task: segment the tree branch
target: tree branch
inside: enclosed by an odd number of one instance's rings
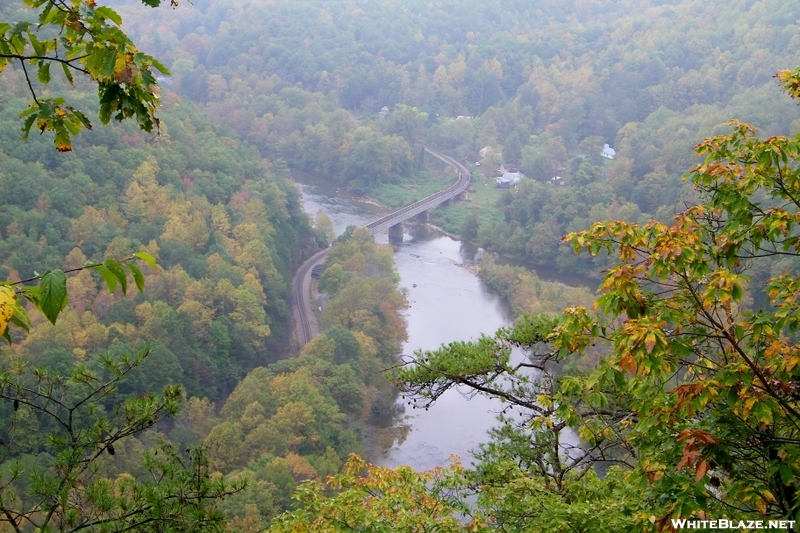
[[[24,70],[25,66],[24,62],[30,60],[49,61],[61,63],[66,65],[72,69],[87,75],[90,75],[89,71],[73,64],[73,62],[86,58],[88,55],[81,56],[67,60],[57,57],[32,55],[12,54],[4,54],[0,53],[0,57],[20,60]],[[33,91],[29,79],[28,81],[29,88]],[[27,76],[27,70],[25,74]],[[36,100],[35,95],[34,98]]]
[[[37,106],[41,106],[31,82],[25,63],[24,59],[18,58],[20,60],[26,81],[30,91]]]

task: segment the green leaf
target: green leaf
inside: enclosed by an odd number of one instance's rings
[[[40,294],[39,301],[39,308],[52,324],[55,324],[59,314],[67,304],[67,279],[65,274],[61,270],[45,271],[40,280],[38,285]]]
[[[50,81],[50,69],[51,63],[47,62],[40,65],[37,75],[37,78],[40,83],[44,85],[48,84]]]
[[[740,301],[743,295],[743,291],[742,288],[739,284],[733,284],[732,289],[731,295],[735,302],[736,301]]]
[[[114,76],[114,69],[116,62],[116,54],[113,50],[108,50],[103,52],[103,59],[102,68],[100,74],[104,77],[113,80]]]
[[[53,10],[55,3],[51,2],[47,2],[45,8],[41,13],[39,17],[39,25],[42,26],[52,23],[53,16],[51,15],[61,12],[57,9]]]
[[[32,33],[28,32],[28,38],[30,43],[34,50],[36,56],[40,56],[44,55],[43,52],[43,48],[41,43],[36,36]]]
[[[30,131],[31,127],[38,117],[38,115],[33,108],[30,108],[22,113],[19,118],[23,118],[27,113],[27,117],[24,122],[22,129],[23,135],[21,139],[24,140],[28,138]]]
[[[157,270],[157,265],[156,261],[153,256],[145,252],[138,252],[133,254],[133,257],[137,258],[147,263],[153,270]]]
[[[130,270],[132,274],[137,288],[139,292],[143,292],[145,283],[144,277],[140,269],[134,264],[126,263],[125,266]]]
[[[791,484],[794,479],[793,473],[790,467],[784,463],[779,466],[779,471],[782,482],[787,486]]]
[[[40,291],[39,287],[35,286],[25,286],[18,294],[33,304],[38,308],[39,307]]]
[[[95,14],[103,18],[111,20],[119,27],[122,23],[122,19],[120,15],[114,10],[108,7],[104,6],[99,7],[95,8]]]
[[[103,266],[104,266],[115,276],[119,283],[121,287],[123,293],[125,296],[127,289],[127,278],[126,274],[124,270],[118,262],[112,259],[108,259],[103,262]]]
[[[72,85],[74,85],[74,79],[72,73],[66,63],[61,63],[61,66],[65,76],[68,82]]]
[[[161,73],[165,75],[170,75],[170,71],[160,62],[154,58],[150,58],[153,67]]]
[[[78,134],[82,128],[83,124],[70,113],[63,121],[63,125],[68,131],[70,135],[74,136]]]
[[[19,327],[25,331],[29,331],[30,327],[30,321],[28,316],[25,310],[21,305],[17,305],[15,309],[15,314],[11,318],[11,323]]]
[[[109,269],[102,265],[93,265],[92,267],[99,271],[105,281],[108,288],[109,292],[113,294],[116,288],[118,282],[116,277]]]

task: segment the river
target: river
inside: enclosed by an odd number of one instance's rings
[[[410,305],[405,312],[409,337],[403,348],[403,354],[410,355],[416,350],[433,350],[445,343],[476,338],[481,333],[490,333],[513,322],[513,317],[507,304],[466,267],[477,264],[481,251],[472,246],[422,226],[405,225],[403,242],[394,244],[396,265]],[[380,465],[393,467],[404,463],[421,471],[446,464],[450,454],[459,455],[467,465],[472,457],[471,451],[488,440],[487,431],[494,425],[501,403],[482,396],[467,397],[454,389],[442,396],[429,410],[413,409],[401,402],[397,405],[398,414],[388,423],[396,429],[392,445],[370,450],[370,460]],[[303,178],[304,183],[297,183],[304,200],[305,210],[313,215],[320,209],[330,217],[337,235],[342,233],[348,225],[362,226],[391,210],[357,199],[331,187]],[[389,242],[386,233],[375,237],[380,242]]]

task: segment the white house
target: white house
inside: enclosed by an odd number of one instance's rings
[[[608,159],[613,160],[616,154],[616,151],[607,144],[605,144],[603,150],[601,154],[604,157]]]
[[[522,175],[517,165],[505,163],[497,169],[502,175],[496,178],[496,184],[498,188],[509,188],[516,185],[522,177]]]

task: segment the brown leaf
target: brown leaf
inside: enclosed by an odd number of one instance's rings
[[[633,357],[630,354],[626,353],[620,358],[620,366],[626,370],[630,373],[635,375],[637,371],[637,365]]]
[[[702,460],[698,462],[696,469],[695,478],[696,482],[699,482],[706,474],[709,468],[708,462],[706,460]]]

